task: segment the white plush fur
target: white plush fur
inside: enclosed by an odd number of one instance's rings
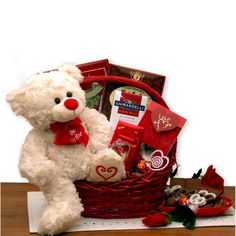
[[[92,181],[104,181],[95,172],[96,165],[101,164],[107,168],[114,165],[118,170],[118,174],[108,181],[116,181],[125,177],[124,165],[119,155],[108,147],[112,133],[111,127],[105,116],[94,110],[86,107],[85,93],[80,87],[79,83],[83,78],[80,72],[75,66],[65,65],[54,71],[37,74],[20,89],[12,92],[8,94],[7,99],[11,106],[13,111],[27,119],[32,124],[33,128],[27,136],[22,148],[19,164],[20,173],[32,183],[36,184],[43,192],[48,202],[48,206],[42,216],[38,226],[38,232],[43,235],[51,235],[60,233],[73,224],[80,217],[83,207],[74,186],[73,181],[87,178]],[[60,146],[53,144],[54,134],[49,128],[51,124],[57,121],[64,122],[74,119],[78,115],[81,119],[90,139],[87,147],[81,144],[69,145]],[[78,101],[79,107],[74,110],[69,110],[64,106],[64,102],[67,98],[67,92],[72,92],[73,98]],[[54,101],[57,96],[61,101],[58,105]]]

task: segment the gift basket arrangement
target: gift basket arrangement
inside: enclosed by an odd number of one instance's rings
[[[100,182],[76,181],[75,184],[84,205],[84,212],[81,214],[86,217],[105,218],[123,218],[144,217],[143,224],[151,227],[168,225],[171,221],[184,222],[185,227],[190,228],[194,228],[195,222],[195,217],[200,217],[220,215],[232,205],[232,200],[225,196],[221,198],[224,188],[224,181],[222,177],[218,175],[211,165],[200,181],[201,170],[198,174],[194,174],[192,178],[187,180],[188,184],[186,187],[186,181],[181,185],[178,179],[173,178],[178,169],[176,157],[177,137],[185,122],[185,119],[170,111],[166,103],[161,95],[163,90],[165,80],[165,76],[150,73],[135,69],[109,64],[108,60],[101,61],[80,65],[80,69],[85,73],[86,78],[82,85],[90,94],[92,87],[100,86],[100,96],[94,95],[98,98],[92,100],[97,102],[89,104],[106,115],[116,129],[123,125],[119,120],[120,118],[131,123],[135,123],[136,127],[144,127],[145,131],[135,144],[139,151],[135,153],[135,159],[130,163],[126,161],[126,169],[128,174],[126,179],[114,183],[104,182]],[[139,122],[122,117],[123,113],[113,109],[117,105],[123,105],[113,101],[116,99],[121,101],[121,92],[124,92],[123,97],[127,96],[130,100],[128,93],[143,96],[141,101],[147,96],[147,108],[145,113]],[[126,123],[127,134],[131,139],[133,130],[129,128],[131,125]],[[100,69],[98,75],[93,69],[91,74],[91,67],[96,66]],[[157,164],[155,169],[147,160],[147,154],[149,160],[153,158],[152,162]],[[163,151],[168,159],[168,163],[164,163]],[[116,151],[121,155],[124,150],[120,148]],[[167,181],[171,178],[171,186],[167,186]],[[151,105],[150,100],[154,102]],[[159,120],[158,126],[156,125]]]
[[[228,198],[219,198],[223,190],[223,180],[210,166],[197,188],[193,189],[172,182],[171,186],[167,188],[167,181],[176,174],[178,167],[176,159],[177,137],[187,120],[170,110],[162,96],[165,76],[112,64],[107,59],[75,66],[65,65],[51,71],[37,73],[19,89],[8,94],[7,99],[13,111],[27,119],[33,127],[27,136],[22,147],[19,164],[20,174],[41,189],[48,204],[38,223],[38,232],[43,235],[54,235],[62,232],[74,224],[80,216],[109,219],[114,218],[130,218],[145,217],[142,222],[147,226],[160,226],[165,225],[175,220],[183,222],[186,227],[193,229],[196,215],[220,214],[233,204]]]
[[[96,90],[96,86],[101,89],[96,91],[101,93],[99,99],[94,99],[97,103],[90,102],[91,105],[106,115],[112,124],[115,130],[111,146],[114,146],[115,140],[123,141],[123,147],[121,144],[115,145],[116,150],[121,156],[126,155],[124,158],[126,166],[127,178],[123,180],[113,183],[105,182],[90,182],[82,180],[75,183],[84,206],[83,216],[102,218],[122,218],[143,217],[162,204],[167,182],[172,173],[173,167],[176,163],[176,140],[177,136],[184,124],[185,119],[170,111],[166,103],[160,94],[163,89],[165,77],[129,68],[109,64],[107,60],[79,66],[82,72],[85,71],[85,78],[82,84],[83,88],[87,89],[87,93],[91,93],[92,88]],[[95,74],[89,75],[87,66],[95,66],[104,67],[105,74],[99,76]],[[119,136],[119,129],[122,125],[127,132],[121,139]],[[142,111],[137,105],[145,107],[145,111]],[[138,135],[133,136],[134,131],[139,131]],[[135,146],[134,151],[130,146]],[[124,120],[124,124],[119,120]],[[91,102],[91,96],[89,98]]]

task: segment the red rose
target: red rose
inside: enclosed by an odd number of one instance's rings
[[[221,176],[217,174],[215,168],[214,169],[212,165],[210,166],[209,166],[205,174],[202,178],[202,185],[208,186],[213,188],[216,189],[220,190],[224,190],[224,180]]]
[[[151,214],[145,217],[142,221],[143,224],[149,227],[165,226],[166,225],[170,223],[167,218],[169,216],[165,213],[159,212],[160,213],[152,214]]]

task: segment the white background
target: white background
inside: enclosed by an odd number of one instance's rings
[[[236,159],[236,92],[236,1],[201,0],[195,1],[185,0],[164,1],[152,0],[135,1],[129,0],[72,1],[24,0],[18,1],[2,0],[0,4],[0,65],[1,70],[0,87],[0,100],[1,114],[0,135],[1,159],[0,181],[10,181],[19,182],[26,181],[19,176],[17,167],[20,148],[27,133],[32,127],[22,118],[17,117],[13,114],[5,101],[5,97],[8,91],[20,87],[32,74],[49,69],[55,68],[64,63],[80,63],[107,58],[113,63],[163,74],[167,77],[163,96],[172,110],[188,119],[187,123],[180,135],[178,145],[179,177],[191,177],[194,172],[201,168],[205,171],[208,166],[213,164],[225,180],[225,185],[236,185],[234,160]]]

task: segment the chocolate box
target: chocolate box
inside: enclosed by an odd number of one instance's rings
[[[165,80],[165,76],[144,71],[137,69],[130,68],[117,65],[113,64],[109,64],[110,68],[109,67],[110,75],[116,76],[120,76],[125,77],[136,80],[141,81],[147,84],[154,89],[160,94],[162,94],[164,86]]]

